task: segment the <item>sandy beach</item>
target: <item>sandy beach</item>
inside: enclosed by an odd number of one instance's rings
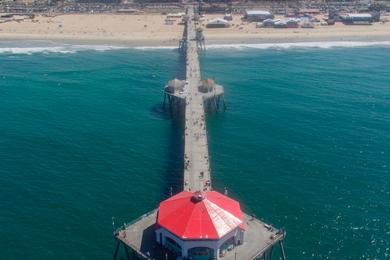
[[[50,17],[37,15],[34,19],[26,19],[22,21],[11,21],[0,23],[0,39],[50,40],[121,44],[143,46],[154,46],[158,45],[175,46],[183,31],[183,25],[180,25],[180,19],[176,19],[171,26],[165,23],[166,16],[157,14],[128,15],[118,14],[68,14]],[[241,21],[241,15],[234,15],[229,28],[204,28],[207,21],[222,16],[209,14],[202,22],[207,44],[254,43],[308,42],[335,41],[390,41],[390,23],[376,23],[372,25],[346,25],[338,23],[332,26],[326,26],[316,25],[313,29],[297,28],[285,28],[281,29],[271,28],[256,28],[256,23],[248,23]]]

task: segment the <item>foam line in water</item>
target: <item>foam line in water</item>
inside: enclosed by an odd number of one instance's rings
[[[44,52],[51,53],[72,53],[75,51],[64,49],[66,48],[60,47],[1,47],[0,49],[0,53],[5,53],[20,54],[24,54],[41,53],[39,52],[46,53]]]
[[[173,50],[178,48],[175,46],[138,46],[136,47],[132,47],[133,49],[142,50],[155,50],[164,49]]]
[[[110,50],[123,49],[127,47],[116,46],[96,45],[60,45],[58,46],[20,46],[4,47],[0,46],[0,53],[22,54],[45,53],[75,53],[79,51],[85,51],[89,50],[100,51],[106,51]]]
[[[7,46],[8,43],[0,42],[0,53],[22,54],[45,53],[75,53],[81,51],[106,51],[122,49],[151,50],[158,50],[162,49],[173,50],[178,47],[172,46],[138,46],[134,47],[126,46],[104,45],[77,45],[67,44],[49,43],[46,45],[41,43],[34,46],[34,43],[29,43],[23,46],[14,42]],[[339,47],[355,47],[378,46],[390,46],[390,41],[364,42],[354,41],[335,41],[333,42],[309,42],[287,43],[264,43],[254,44],[256,43],[248,44],[214,44],[206,45],[207,49],[213,50],[214,49],[234,49],[238,50],[249,49],[279,49],[302,48],[323,48],[325,49]]]
[[[250,48],[255,49],[279,49],[302,48],[326,48],[324,49],[339,47],[355,47],[376,46],[380,45],[385,46],[390,45],[390,41],[366,42],[361,42],[355,41],[357,42],[347,41],[336,41],[332,42],[308,42],[286,43],[272,43],[250,44],[216,44],[206,45],[207,49],[219,49],[223,48],[224,49],[228,48],[237,49],[246,49]]]

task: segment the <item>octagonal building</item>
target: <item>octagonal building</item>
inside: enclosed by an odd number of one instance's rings
[[[195,192],[183,191],[160,203],[157,218],[156,241],[161,245],[178,256],[195,259],[217,259],[236,246],[242,244],[244,237],[244,225],[243,214],[238,202],[220,193],[214,191],[200,192]]]

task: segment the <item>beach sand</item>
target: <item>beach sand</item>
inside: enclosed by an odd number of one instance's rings
[[[50,17],[37,15],[33,20],[15,21],[0,23],[0,39],[50,40],[104,43],[109,44],[121,44],[137,46],[154,46],[158,45],[169,46],[176,46],[182,34],[183,26],[179,24],[180,18],[171,25],[165,24],[165,16],[157,14],[127,15],[119,14],[67,14]],[[333,26],[324,26],[316,25],[314,29],[294,28],[277,29],[273,28],[256,28],[256,23],[241,22],[241,15],[234,15],[230,28],[218,28],[210,29],[203,26],[206,43],[211,44],[250,43],[268,43],[301,42],[340,41],[390,41],[390,23],[376,23],[372,25],[346,25],[339,23]],[[222,16],[209,14],[201,24],[205,25],[207,21]]]

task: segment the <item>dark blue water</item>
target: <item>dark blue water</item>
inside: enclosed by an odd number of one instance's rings
[[[390,47],[372,47],[317,49],[213,49],[202,55],[203,75],[214,78],[224,85],[228,111],[208,117],[208,124],[213,184],[220,190],[227,186],[231,196],[239,200],[246,211],[287,230],[286,249],[289,259],[385,259],[390,257]],[[113,215],[117,226],[129,221],[154,208],[169,194],[169,187],[179,190],[181,177],[181,127],[161,112],[162,88],[166,81],[175,75],[179,65],[178,54],[171,50],[122,50],[104,51],[86,50],[68,53],[38,51],[29,55],[6,51],[0,57],[0,259],[106,259],[112,257],[114,243],[111,235]]]

